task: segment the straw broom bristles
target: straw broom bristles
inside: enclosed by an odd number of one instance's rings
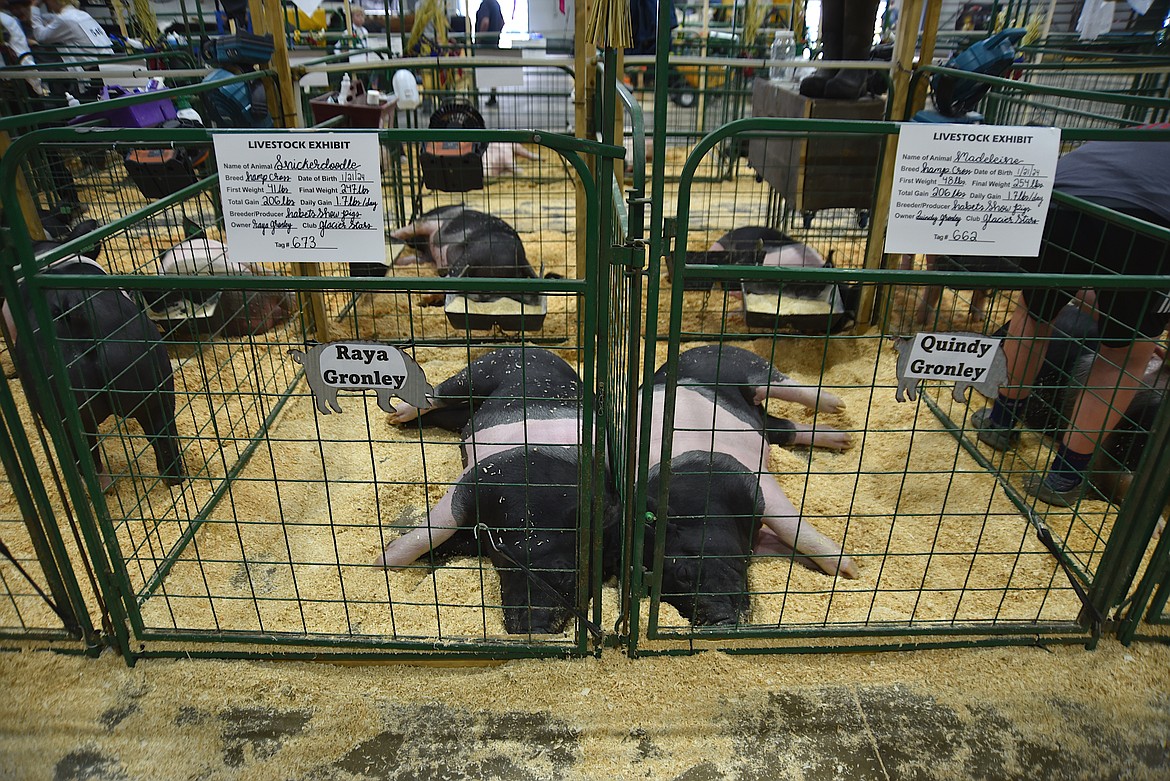
[[[158,27],[156,15],[148,0],[133,0],[133,12],[139,26],[139,37],[148,45],[153,45],[158,35]],[[122,0],[115,0],[116,4]]]
[[[628,0],[595,0],[590,9],[587,27],[587,36],[598,48],[627,48],[633,45],[631,23]]]

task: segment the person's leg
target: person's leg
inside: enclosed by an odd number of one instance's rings
[[[1052,326],[1033,317],[1025,299],[1014,310],[1008,325],[1008,332],[1002,347],[1005,357],[1008,374],[992,406],[973,413],[970,420],[979,440],[996,450],[1004,451],[1014,446],[1019,437],[1015,425],[1044,361]]]
[[[842,59],[842,51],[846,9],[846,0],[823,0],[821,7],[821,22],[820,31],[822,59],[830,61]],[[807,76],[800,82],[799,91],[801,95],[815,98],[824,96],[825,86],[840,70],[834,68],[818,68],[814,73]]]
[[[1077,393],[1069,428],[1061,437],[1052,461],[1044,475],[1030,475],[1023,483],[1026,492],[1049,504],[1072,507],[1083,492],[1086,471],[1102,439],[1115,428],[1142,386],[1141,379],[1156,346],[1153,341],[1140,341],[1123,347],[1100,346],[1084,387]]]
[[[1088,454],[1094,452],[1104,434],[1114,429],[1137,393],[1143,387],[1142,379],[1156,348],[1156,342],[1143,340],[1121,347],[1100,346],[1084,388],[1078,395],[1069,429],[1062,438],[1064,445],[1073,452]]]
[[[1014,426],[1043,364],[1051,334],[1050,323],[1065,305],[1072,300],[1077,291],[1060,288],[1025,288],[1019,294],[1020,301],[1013,313],[1003,347],[1008,373],[1007,379],[1001,387],[993,406],[973,413],[970,420],[979,440],[997,450],[1008,450],[1018,439]],[[1090,244],[1094,253],[1099,245],[1092,240],[1100,234],[1087,235],[1084,231],[1078,232],[1080,214],[1054,206],[1048,213],[1040,255],[1034,260],[1021,259],[1021,264],[1028,272],[1044,274],[1091,273],[1092,267],[1085,260],[1089,253],[1077,242]]]
[[[1142,288],[1100,290],[1095,294],[1100,345],[1083,387],[1078,392],[1071,411],[1069,427],[1060,438],[1055,455],[1046,474],[1033,476],[1025,481],[1025,491],[1050,504],[1070,506],[1083,494],[1086,471],[1095,452],[1106,435],[1115,429],[1143,384],[1146,368],[1157,347],[1156,341],[1167,325],[1160,292]],[[1094,238],[1092,253],[1086,247],[1082,253],[1111,273],[1147,275],[1162,275],[1170,262],[1170,248],[1156,238],[1104,220],[1088,221],[1083,233]],[[1132,215],[1161,225],[1166,222],[1157,215],[1135,210]]]

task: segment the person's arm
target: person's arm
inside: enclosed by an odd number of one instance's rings
[[[16,18],[8,14],[0,14],[0,22],[3,26],[8,36],[7,46],[18,64],[36,64],[30,53],[27,39]]]
[[[38,44],[45,45],[57,44],[67,39],[69,29],[68,22],[58,15],[44,13],[37,5],[33,5],[31,13],[31,21],[34,37]]]

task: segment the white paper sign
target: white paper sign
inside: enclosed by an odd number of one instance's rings
[[[907,123],[900,127],[897,161],[892,189],[885,252],[932,254],[1034,256],[1038,255],[1059,151],[1060,131],[1055,128]]]
[[[919,332],[916,336],[903,371],[903,378],[979,383],[984,379],[991,368],[1001,342],[1000,338]]]
[[[379,148],[376,135],[357,133],[292,133],[266,134],[216,133],[214,139],[227,240],[231,256],[258,262],[385,262],[385,241]]]
[[[302,12],[307,16],[311,17],[321,5],[323,0],[293,0],[293,4]]]

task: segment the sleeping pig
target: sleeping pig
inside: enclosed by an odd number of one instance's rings
[[[727,262],[740,265],[759,265],[770,267],[823,268],[827,263],[825,257],[809,245],[799,242],[778,230],[761,226],[744,226],[728,232],[710,246],[709,252],[729,252]],[[786,294],[801,297],[810,297],[820,295],[825,287],[824,283],[788,282],[784,286]],[[759,281],[751,281],[746,284],[749,293],[776,293],[776,284]]]
[[[831,413],[844,410],[844,402],[833,394],[795,383],[754,353],[728,345],[693,348],[680,355],[670,467],[672,473],[665,507],[659,505],[659,463],[664,433],[661,418],[653,416],[650,435],[651,473],[648,490],[650,512],[667,525],[661,597],[696,625],[734,624],[748,613],[747,568],[751,554],[789,550],[808,559],[825,573],[857,578],[856,564],[832,541],[802,519],[767,467],[769,444],[798,444],[843,449],[850,445],[849,434],[818,424],[816,428],[768,415],[762,407],[767,398],[779,398]],[[654,410],[662,409],[666,392],[666,371],[662,367],[654,376]],[[652,539],[646,546],[648,558],[653,552]]]
[[[420,410],[403,403],[391,417],[393,423],[435,426],[461,433],[464,471],[437,504],[429,510],[427,523],[409,530],[388,544],[378,563],[388,567],[405,567],[432,550],[433,556],[474,555],[485,549],[500,575],[506,629],[513,633],[556,633],[562,630],[577,601],[577,561],[579,517],[580,386],[576,372],[562,359],[547,350],[510,348],[489,352],[437,386],[431,407]],[[480,523],[490,531],[476,540],[470,529]]]
[[[235,289],[190,289],[147,291],[145,295],[149,308],[157,313],[179,303],[192,313],[207,305],[211,305],[209,314],[187,317],[179,332],[202,332],[232,337],[261,334],[287,321],[296,311],[295,299],[289,292],[268,290],[254,291]],[[159,272],[160,276],[197,276],[201,275],[254,276],[268,275],[266,271],[252,264],[231,260],[226,245],[204,237],[180,242],[161,256]]]
[[[413,248],[418,262],[433,262],[440,275],[454,277],[535,279],[538,275],[529,263],[520,236],[508,223],[497,217],[457,205],[440,207],[425,213],[410,224],[391,233],[392,238],[405,242]],[[527,304],[538,304],[538,296],[531,294],[470,292],[467,297],[475,301],[490,301],[502,296],[513,298]]]

